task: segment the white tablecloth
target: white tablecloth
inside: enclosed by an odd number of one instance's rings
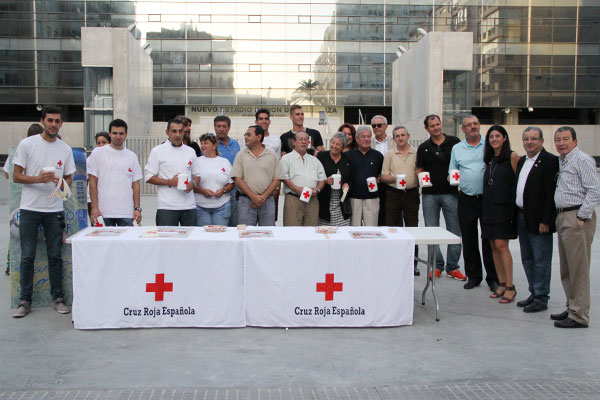
[[[85,236],[94,229],[88,228],[72,240],[73,262],[73,317],[75,329],[88,329],[142,327],[245,327],[243,287],[243,244],[237,237],[237,231],[221,233],[207,233],[196,227],[189,237],[177,239],[167,238],[139,238],[149,227],[135,228],[120,228],[126,231],[118,237],[95,237]],[[161,301],[152,284],[160,283],[160,274],[164,274],[165,290]]]
[[[413,265],[414,239],[403,230],[391,234],[388,228],[341,228],[337,233],[327,235],[317,234],[314,228],[268,227],[273,237],[240,239],[234,227],[222,233],[209,233],[198,227],[186,238],[139,238],[149,227],[121,228],[125,232],[116,237],[86,236],[95,229],[90,227],[72,239],[73,263],[73,315],[75,327],[81,329],[144,327],[241,327],[246,325],[291,327],[310,326],[392,326],[412,324],[413,306]],[[350,231],[380,232],[387,237],[379,239],[352,239]]]
[[[390,233],[388,228],[360,227],[340,228],[337,233],[327,235],[317,234],[313,228],[287,228],[273,228],[274,238],[246,239],[244,250],[247,324],[253,326],[303,327],[308,326],[323,327],[394,326],[412,324],[413,313],[414,283],[413,270],[414,238],[401,230],[396,233]],[[382,232],[386,239],[352,239],[350,231],[363,231]]]

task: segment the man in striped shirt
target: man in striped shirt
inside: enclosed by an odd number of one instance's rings
[[[554,326],[561,328],[587,328],[589,322],[590,292],[589,271],[590,267],[591,247],[595,231],[596,221],[596,215],[594,209],[600,200],[600,184],[594,159],[580,150],[577,146],[576,132],[572,127],[564,126],[556,131],[554,137],[555,146],[560,156],[558,181],[554,199],[558,215],[556,221],[560,261],[560,269],[561,279],[567,300],[567,310],[559,314],[551,314],[551,319],[555,320]]]

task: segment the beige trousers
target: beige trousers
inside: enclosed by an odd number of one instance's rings
[[[379,197],[371,199],[361,199],[351,198],[352,215],[351,220],[351,226],[378,226],[378,218],[380,203]]]
[[[318,224],[319,204],[317,196],[311,196],[309,203],[302,201],[297,197],[286,193],[283,214],[283,226],[317,226]]]
[[[591,248],[596,226],[596,215],[594,211],[591,219],[585,222],[583,228],[579,228],[576,216],[578,209],[558,214],[556,221],[560,262],[560,274],[563,287],[567,300],[567,305],[570,318],[582,324],[589,324],[590,292],[590,282],[589,275],[591,256]]]

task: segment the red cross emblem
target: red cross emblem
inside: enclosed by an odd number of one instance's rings
[[[306,200],[307,199],[310,197],[310,193],[311,192],[307,191],[303,193],[303,196]]]
[[[188,164],[191,168],[192,165],[192,163],[191,159],[188,163]]]
[[[132,169],[130,168],[128,168],[128,172],[131,173],[132,171]]]
[[[342,183],[341,179],[339,182],[340,186]]]
[[[62,166],[62,162],[60,159],[57,163],[57,164],[60,168]]]
[[[371,190],[373,190],[375,188],[375,184],[371,182],[370,181],[369,185],[368,185]]]
[[[146,283],[146,292],[155,292],[155,301],[164,301],[164,292],[173,292],[173,282],[164,282],[164,274],[156,274],[155,278],[156,282],[154,283]]]
[[[188,179],[186,179],[187,180],[183,183],[187,186],[188,184]]]
[[[430,180],[429,176],[427,175],[426,174],[423,178],[424,183],[425,182],[429,182]]]
[[[339,292],[343,291],[343,282],[334,282],[334,274],[330,274],[326,274],[325,283],[316,283],[316,292],[325,292],[325,301],[332,301],[334,296],[334,292],[340,291]]]
[[[452,177],[456,180],[457,180],[461,177],[460,176],[459,174],[455,172],[455,173]]]
[[[399,182],[401,186],[405,186],[406,182],[404,179]]]
[[[223,168],[220,170],[224,173],[227,171],[225,170],[227,169]]]

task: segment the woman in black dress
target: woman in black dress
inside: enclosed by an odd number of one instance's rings
[[[515,194],[514,187],[516,170],[519,157],[516,153],[511,151],[508,133],[501,125],[491,126],[486,134],[484,160],[486,167],[484,175],[483,204],[481,224],[482,228],[482,238],[490,240],[495,266],[499,281],[499,288],[489,296],[493,298],[500,298],[499,302],[504,304],[512,302],[516,296],[516,292],[513,282],[513,266],[512,257],[508,245],[508,240],[517,238],[516,225],[513,220],[513,215]]]
[[[323,166],[327,177],[326,184],[322,191],[318,194],[319,206],[319,225],[344,226],[349,226],[351,213],[350,200],[348,194],[342,204],[340,201],[343,194],[343,189],[349,189],[352,184],[352,175],[350,165],[350,161],[342,151],[347,143],[347,139],[344,133],[338,132],[332,138],[330,142],[330,151],[320,151],[317,156]],[[341,174],[341,189],[332,189],[333,181],[332,174]]]

